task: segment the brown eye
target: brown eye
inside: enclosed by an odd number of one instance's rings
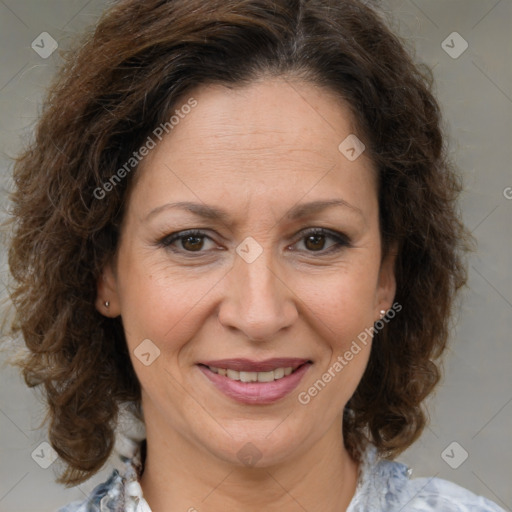
[[[321,250],[324,248],[325,242],[325,235],[310,235],[306,237],[306,239],[305,246],[310,250],[314,251]]]
[[[194,253],[200,255],[207,252],[207,247],[205,250],[205,240],[213,241],[204,232],[196,230],[188,230],[174,233],[166,236],[157,243],[157,244],[174,252],[187,254]]]
[[[304,233],[303,237],[299,240],[303,241],[306,252],[318,252],[322,254],[326,254],[340,250],[345,247],[350,247],[350,241],[348,237],[342,233],[332,231],[321,228],[312,228]],[[326,242],[329,238],[332,242],[331,245],[326,248]]]
[[[188,235],[190,236],[181,237],[181,244],[184,249],[188,251],[196,251],[201,250],[204,245],[204,237],[198,236],[194,236]]]

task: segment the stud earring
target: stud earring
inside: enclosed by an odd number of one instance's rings
[[[105,307],[108,308],[109,308],[110,304],[110,303],[108,300],[104,302]]]
[[[380,310],[380,317],[381,319],[385,317],[384,316],[386,315],[386,310]]]

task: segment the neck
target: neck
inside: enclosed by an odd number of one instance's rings
[[[350,456],[344,446],[340,416],[327,432],[306,451],[297,454],[280,463],[263,467],[234,465],[213,455],[191,440],[156,422],[146,423],[147,451],[143,474],[140,481],[144,497],[154,512],[184,511],[193,512],[201,511],[216,512],[247,511],[290,512],[300,510],[331,512],[345,511],[356,490],[358,465]]]

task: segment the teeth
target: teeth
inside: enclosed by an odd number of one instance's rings
[[[217,368],[209,366],[209,369],[213,372],[231,379],[243,382],[271,382],[282,378],[291,374],[293,371],[293,367],[279,368],[272,371],[260,372],[238,371],[230,369]]]
[[[268,371],[266,372],[259,372],[255,373],[256,379],[259,382],[271,382],[276,379],[275,372],[276,371]]]
[[[274,373],[274,378],[279,379],[285,376],[285,368],[277,368],[279,369],[275,369],[272,373]],[[290,371],[291,374],[291,368],[288,368]],[[286,375],[288,375],[287,373]]]
[[[227,372],[227,377],[232,379],[235,380],[240,380],[240,372],[234,370],[228,369]]]
[[[258,373],[256,372],[250,372],[240,371],[239,374],[239,380],[243,382],[257,382],[258,380]]]

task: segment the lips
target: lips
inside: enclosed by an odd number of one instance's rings
[[[298,385],[312,364],[311,360],[299,358],[275,358],[262,361],[256,361],[245,359],[228,359],[203,361],[196,365],[207,378],[210,383],[221,392],[228,397],[244,404],[270,404],[290,394]]]

